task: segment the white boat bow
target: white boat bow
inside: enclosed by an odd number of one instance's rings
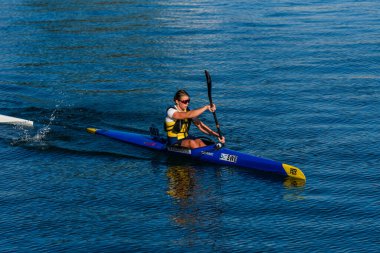
[[[19,118],[3,115],[0,114],[0,124],[11,124],[27,126],[32,127],[33,125],[33,121],[31,121]]]

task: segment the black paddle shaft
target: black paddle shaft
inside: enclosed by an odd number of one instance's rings
[[[205,72],[206,78],[208,90],[208,96],[210,104],[211,107],[213,105],[212,98],[212,93],[211,95],[212,88],[212,84],[211,77],[208,71],[206,69]],[[218,122],[215,111],[214,110],[213,115],[216,126],[218,133],[220,139],[222,136],[219,123]]]

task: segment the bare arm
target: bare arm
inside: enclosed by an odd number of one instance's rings
[[[193,120],[194,124],[198,127],[200,131],[206,134],[211,135],[212,135],[218,138],[218,139],[221,143],[225,143],[225,137],[223,136],[220,137],[218,133],[212,130],[205,124],[197,118],[194,118]]]
[[[174,112],[173,117],[175,119],[179,119],[179,120],[183,119],[194,118],[202,114],[204,111],[214,109],[209,106],[211,105],[207,105],[200,108],[193,110],[192,110],[185,112],[180,112],[178,111]]]
[[[205,124],[200,120],[196,118],[194,118],[193,121],[196,126],[197,126],[200,131],[208,135],[212,135],[216,137],[218,137],[218,134],[212,130]]]

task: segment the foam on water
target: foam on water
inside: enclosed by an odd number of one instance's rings
[[[19,137],[15,138],[11,143],[11,145],[17,146],[18,145],[26,145],[33,146],[44,147],[48,146],[48,135],[51,131],[51,127],[54,122],[56,118],[55,113],[56,115],[57,109],[55,109],[50,115],[48,122],[46,125],[38,126],[40,125],[36,124],[34,129],[29,127],[26,127],[22,125],[15,125],[14,128],[18,133]]]

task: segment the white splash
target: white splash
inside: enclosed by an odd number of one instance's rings
[[[15,125],[15,129],[19,130],[20,134],[20,135],[17,139],[13,140],[11,144],[13,145],[28,144],[37,144],[43,146],[47,145],[47,137],[51,130],[51,127],[56,117],[55,115],[57,111],[57,109],[55,109],[50,115],[48,124],[44,126],[41,126],[43,127],[36,130],[38,131],[34,133],[35,130],[33,130],[22,125]]]

